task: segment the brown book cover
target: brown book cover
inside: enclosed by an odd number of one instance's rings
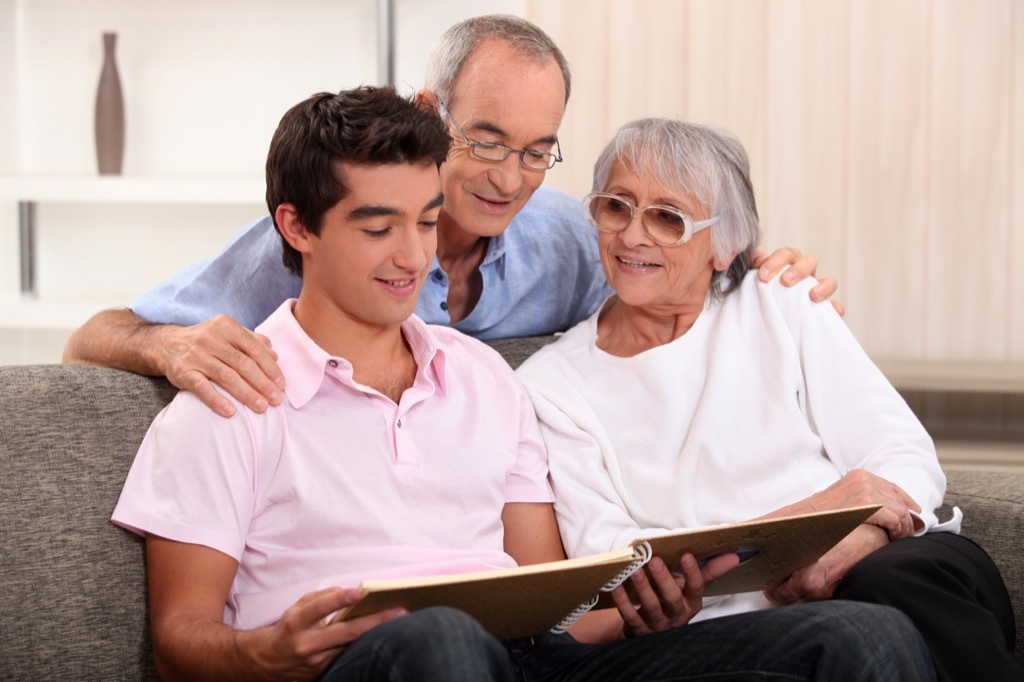
[[[706,587],[705,596],[760,590],[783,580],[795,570],[814,562],[878,509],[878,505],[768,519],[684,531],[637,540],[629,546],[601,554],[499,570],[392,580],[368,580],[359,585],[364,594],[363,600],[336,613],[331,622],[342,621],[400,605],[410,611],[435,606],[448,606],[467,612],[499,639],[531,635],[566,628],[589,609],[615,606],[606,594],[654,555],[661,556],[670,567],[678,567],[680,555],[691,551],[699,560],[726,552],[738,552],[743,560],[741,564]]]
[[[690,552],[701,562],[720,554],[731,552],[741,555],[741,564],[704,587],[704,597],[763,590],[783,582],[795,571],[816,561],[879,509],[879,504],[857,507],[743,522],[682,531],[637,540],[632,544],[648,543],[652,556],[660,556],[673,572],[680,573],[679,562],[684,553]],[[597,608],[615,606],[609,596],[602,596]]]
[[[589,609],[602,589],[610,589],[626,578],[646,560],[631,547],[626,547],[611,552],[579,558],[522,566],[508,569],[406,579],[364,581],[360,586],[365,596],[360,602],[338,612],[331,621],[346,620],[396,606],[402,606],[410,611],[435,606],[450,606],[461,610],[474,617],[489,632],[500,639],[534,635],[557,628],[564,629]]]

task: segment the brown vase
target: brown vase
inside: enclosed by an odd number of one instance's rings
[[[97,91],[95,113],[95,137],[99,174],[104,175],[120,175],[122,168],[125,130],[124,125],[124,109],[121,85],[115,58],[116,33],[103,33],[104,53],[104,60]]]

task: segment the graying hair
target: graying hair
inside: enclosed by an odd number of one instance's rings
[[[450,27],[432,46],[426,65],[425,87],[448,105],[452,106],[454,84],[470,55],[482,41],[493,38],[506,41],[519,53],[541,64],[553,59],[560,68],[564,81],[566,103],[569,97],[571,85],[571,77],[568,63],[562,52],[548,35],[536,25],[524,19],[510,15],[486,15],[468,19]],[[494,74],[494,78],[500,80],[502,74]]]
[[[698,124],[663,118],[646,118],[623,125],[605,147],[594,166],[593,191],[604,191],[615,162],[624,162],[638,175],[651,177],[659,183],[692,195],[711,216],[721,214],[723,218],[710,228],[712,252],[717,260],[727,261],[735,254],[725,272],[715,271],[712,276],[710,290],[713,297],[721,298],[737,287],[750,267],[750,256],[762,237],[750,175],[748,158],[742,143],[729,131]]]

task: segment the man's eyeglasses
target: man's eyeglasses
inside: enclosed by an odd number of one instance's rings
[[[502,144],[479,141],[471,142],[452,117],[444,103],[438,100],[442,115],[451,123],[470,149],[472,154],[478,158],[489,161],[502,162],[512,153],[520,154],[521,163],[528,168],[538,170],[547,170],[563,160],[557,138],[555,142],[556,152],[554,153],[525,149],[514,149]]]
[[[619,196],[595,191],[583,199],[584,211],[591,224],[600,231],[611,233],[617,233],[626,229],[635,218],[639,217],[644,232],[654,243],[668,247],[679,246],[689,241],[696,232],[711,226],[721,219],[721,214],[702,221],[694,222],[689,215],[674,207],[661,205],[650,205],[639,209]]]

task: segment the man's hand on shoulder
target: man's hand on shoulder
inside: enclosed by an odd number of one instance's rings
[[[781,247],[768,255],[757,249],[752,256],[752,266],[758,269],[758,276],[761,281],[767,282],[785,267],[780,279],[784,286],[790,286],[810,276],[815,276],[818,262],[814,256],[804,254],[798,249],[790,247]],[[826,277],[820,279],[818,284],[810,290],[810,298],[817,303],[831,298],[839,288],[836,278]],[[840,316],[845,315],[845,307],[840,301],[831,299],[831,303]]]
[[[228,316],[222,315],[194,326],[151,324],[127,309],[101,311],[72,333],[65,347],[62,360],[66,363],[83,363],[105,366],[151,376],[165,376],[176,387],[193,392],[209,407],[222,416],[231,416],[235,411],[234,404],[218,391],[213,382],[252,410],[263,413],[269,405],[281,404],[285,382],[268,338],[250,331]]]
[[[227,315],[220,315],[195,326],[155,325],[148,327],[153,339],[146,344],[155,364],[173,385],[196,394],[203,402],[225,418],[234,414],[234,405],[216,390],[215,383],[255,412],[264,412],[269,405],[279,405],[283,399],[284,376],[277,364],[277,357],[267,337],[248,330]]]

